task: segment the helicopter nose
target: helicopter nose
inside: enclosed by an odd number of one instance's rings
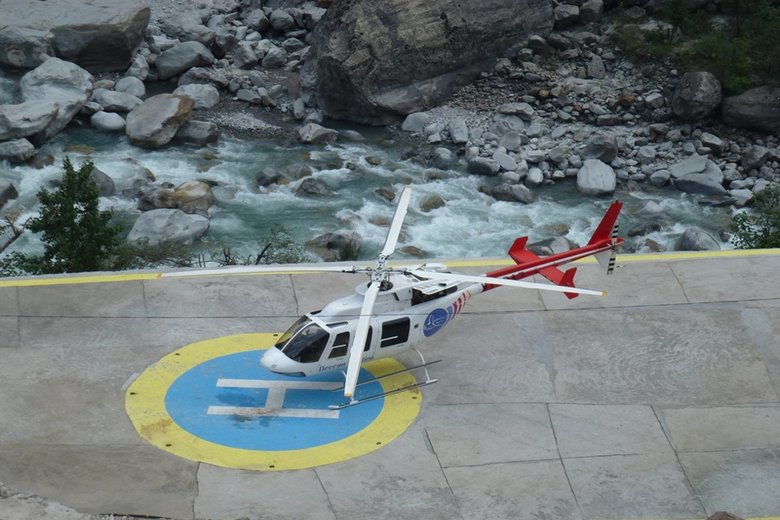
[[[273,346],[264,353],[261,359],[261,365],[271,372],[282,373],[289,373],[293,367],[291,366],[293,361],[283,354],[280,350]]]

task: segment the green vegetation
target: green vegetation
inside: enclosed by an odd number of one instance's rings
[[[753,211],[749,213],[740,213],[733,218],[734,229],[734,236],[732,240],[736,247],[743,249],[770,248],[780,247],[780,186],[775,185],[764,189],[754,196]]]
[[[687,70],[705,70],[714,74],[721,82],[726,93],[738,93],[754,85],[777,83],[780,77],[780,48],[778,44],[777,31],[780,26],[780,6],[771,5],[767,0],[723,0],[721,6],[723,17],[717,18],[709,16],[703,11],[693,11],[686,0],[668,0],[661,16],[668,25],[652,31],[640,31],[637,25],[620,23],[613,35],[613,42],[635,61],[658,60],[670,57],[681,67]]]

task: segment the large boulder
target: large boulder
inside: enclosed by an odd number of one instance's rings
[[[220,97],[219,91],[213,85],[207,84],[193,84],[180,85],[172,94],[188,96],[193,100],[195,109],[205,108],[206,109],[211,108],[218,104]]]
[[[104,111],[111,112],[125,113],[131,111],[142,103],[142,100],[136,96],[125,92],[118,92],[101,88],[97,88],[93,93],[92,100],[100,104]]]
[[[210,222],[207,217],[197,214],[189,214],[177,209],[155,209],[141,214],[133,226],[127,238],[127,242],[146,242],[150,245],[157,245],[164,242],[169,242],[179,244],[191,244],[205,234],[209,227]]]
[[[202,181],[191,180],[183,183],[176,187],[171,198],[176,202],[178,208],[187,213],[198,213],[207,212],[209,207],[214,204],[214,197],[213,192],[210,186]]]
[[[484,0],[480,2],[462,2],[451,0],[344,0],[332,4],[316,28],[313,45],[317,63],[317,100],[324,113],[336,119],[345,119],[371,124],[381,124],[437,104],[448,97],[458,86],[470,81],[481,72],[490,69],[501,51],[533,34],[548,34],[553,27],[552,0]]]
[[[721,103],[722,95],[721,85],[715,76],[708,72],[688,72],[683,75],[672,97],[671,103],[674,114],[682,120],[693,121],[706,117]]]
[[[44,130],[56,117],[59,111],[59,105],[55,102],[28,101],[20,104],[0,106],[0,140],[15,139],[34,135]]]
[[[301,143],[308,144],[332,144],[336,142],[340,133],[336,130],[323,127],[315,123],[308,123],[297,130],[296,136]]]
[[[775,133],[780,133],[780,87],[772,87],[767,86],[751,89],[739,95],[726,98],[723,103],[722,112],[722,118],[725,123],[731,126]]]
[[[179,129],[189,118],[193,109],[193,102],[190,97],[167,94],[160,94],[147,99],[129,113],[126,120],[126,133],[131,143],[144,148],[155,149],[165,145],[174,137]]]
[[[0,208],[9,200],[18,198],[18,193],[14,185],[9,181],[4,179],[0,179]]]
[[[35,147],[25,138],[18,139],[2,142],[0,142],[0,161],[6,160],[13,164],[14,163],[24,163],[35,155]],[[2,180],[0,180],[0,192],[2,187]]]
[[[53,54],[51,47],[52,34],[47,31],[25,28],[7,26],[0,29],[0,66],[13,68],[32,69],[41,64]]]
[[[589,159],[584,161],[583,165],[578,172],[577,177],[577,187],[580,192],[587,195],[607,195],[613,193],[616,188],[616,175],[613,169],[608,165],[597,159]]]
[[[677,250],[688,251],[713,251],[721,249],[719,242],[712,235],[701,229],[696,227],[692,227],[687,229],[679,239],[677,245]]]
[[[158,71],[159,78],[163,80],[168,79],[188,70],[193,67],[208,65],[212,64],[215,60],[214,56],[208,48],[200,42],[194,41],[188,41],[165,51],[158,57],[155,63]]]
[[[56,102],[59,107],[56,116],[40,133],[35,136],[33,144],[40,144],[61,131],[74,117],[89,99],[93,88],[92,82],[93,78],[89,72],[77,65],[57,58],[51,58],[23,76],[20,82],[20,87],[24,100],[45,103]]]
[[[117,132],[125,130],[125,120],[118,114],[114,112],[107,112],[101,111],[94,114],[90,117],[90,122],[93,127],[98,130],[108,132]]]
[[[51,43],[56,56],[75,63],[93,72],[126,70],[142,40],[151,15],[146,0],[124,0],[120,2],[113,0],[49,0],[45,1],[15,0],[1,0],[2,26],[19,31],[31,29],[45,33],[50,31],[53,37]],[[26,41],[29,46],[29,56],[33,65],[36,58],[47,44],[37,36],[32,39],[28,32],[26,38],[17,41]]]

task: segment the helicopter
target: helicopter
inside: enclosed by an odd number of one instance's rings
[[[426,362],[416,346],[437,333],[458,315],[471,297],[501,286],[561,292],[569,299],[581,294],[603,296],[605,292],[574,287],[575,266],[563,271],[559,266],[593,255],[609,275],[614,271],[616,250],[624,240],[618,236],[618,218],[623,203],[617,200],[610,205],[586,246],[542,257],[527,249],[528,236],[517,238],[507,252],[516,264],[477,276],[448,272],[446,266],[439,263],[394,267],[388,266],[388,259],[394,253],[411,198],[411,187],[407,186],[402,191],[382,249],[374,266],[285,266],[285,272],[322,272],[365,273],[370,280],[357,286],[353,294],[332,301],[319,310],[303,314],[261,357],[261,365],[273,373],[304,377],[331,371],[342,371],[345,382],[341,389],[348,401],[329,407],[339,409],[436,382],[429,376],[427,367],[439,361]],[[420,356],[421,364],[404,369],[400,373],[425,368],[425,380],[392,391],[357,399],[355,395],[356,387],[399,372],[357,383],[361,365],[370,360],[393,356],[412,349]],[[165,273],[162,277],[202,276],[279,271],[277,266],[241,266],[227,268]],[[553,284],[531,282],[522,280],[538,273]]]

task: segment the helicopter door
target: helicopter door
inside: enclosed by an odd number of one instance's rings
[[[339,332],[336,336],[329,354],[327,359],[334,359],[343,357],[347,355],[350,339],[350,332]]]
[[[381,337],[380,348],[384,348],[402,344],[408,341],[410,329],[410,318],[404,318],[388,321],[382,324],[382,333]]]

